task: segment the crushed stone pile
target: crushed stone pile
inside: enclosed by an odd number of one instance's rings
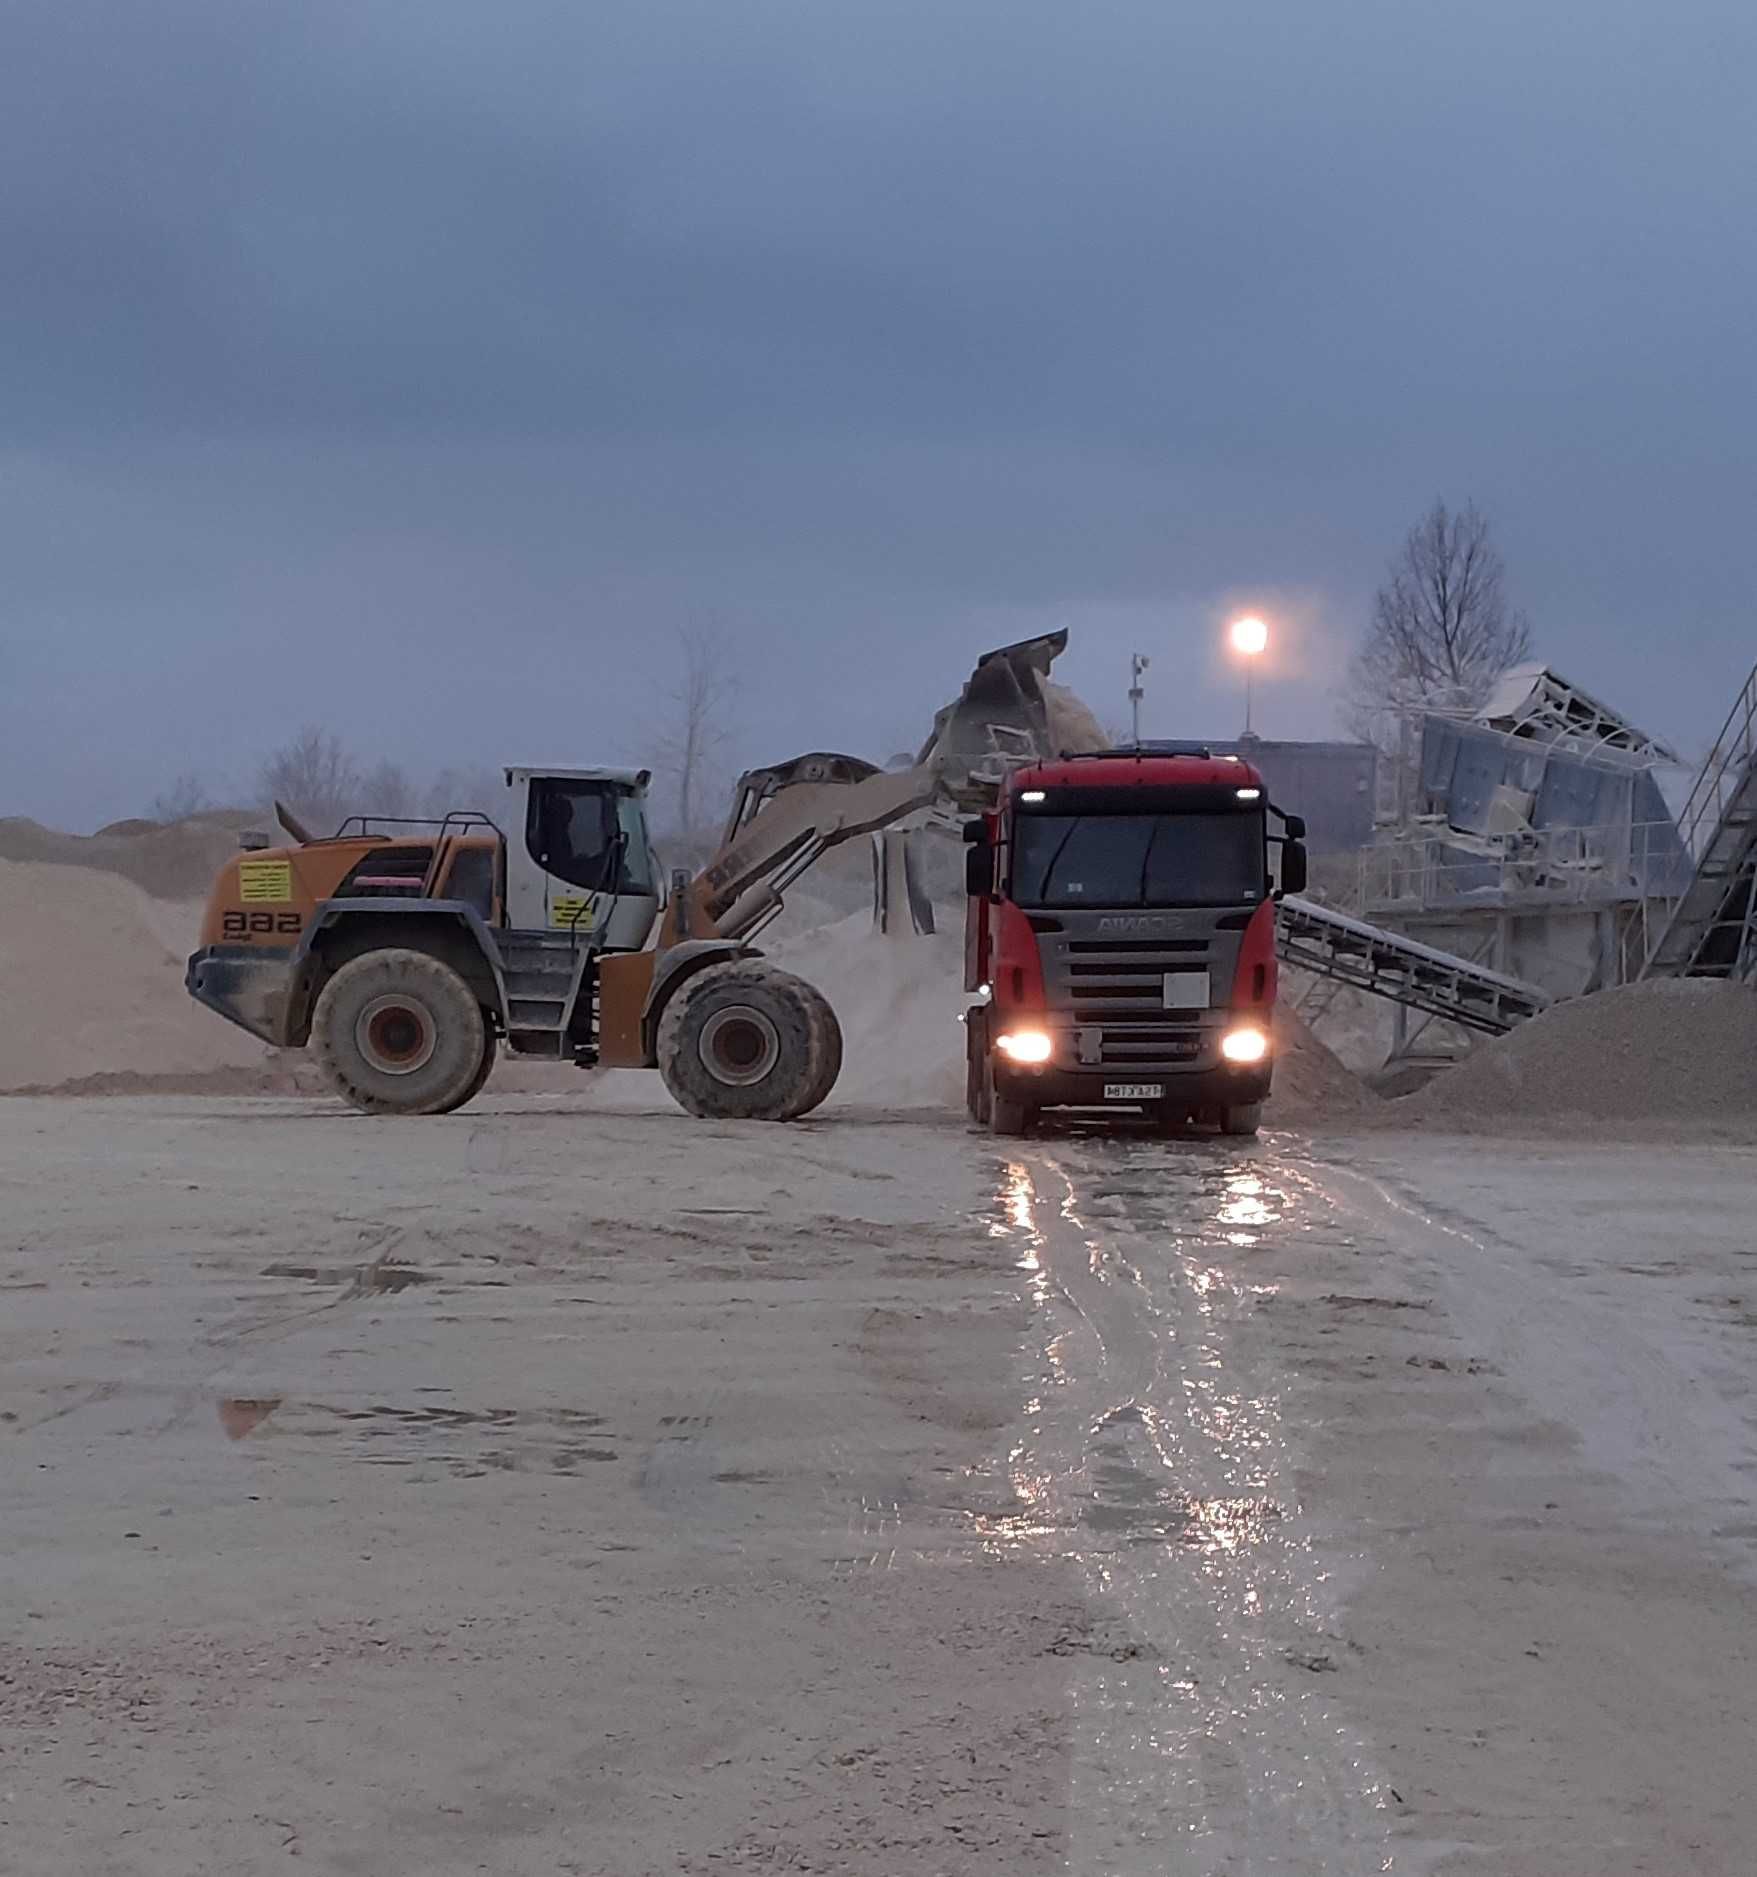
[[[1604,1119],[1713,1122],[1757,1116],[1757,991],[1704,980],[1661,980],[1613,989],[1561,1003],[1493,1043],[1481,1045],[1469,1058],[1396,1106],[1414,1116],[1539,1119],[1578,1116]]]
[[[1382,1100],[1317,1035],[1300,1014],[1287,1003],[1278,1005],[1275,1021],[1276,1061],[1271,1098],[1265,1115],[1273,1125],[1315,1123],[1346,1117],[1367,1115],[1384,1107]]]
[[[26,818],[0,818],[0,862],[41,862],[118,874],[161,900],[186,901],[204,897],[220,865],[237,850],[238,830],[248,825],[264,826],[264,817],[240,810],[222,810],[167,824],[138,820],[118,822],[87,836],[63,833]]]
[[[194,1004],[183,988],[184,965],[199,928],[201,904],[156,899],[130,881],[95,868],[0,859],[0,1091],[46,1090],[80,1082],[97,1091],[123,1077],[125,1085],[207,1090],[190,1086],[190,1078],[219,1076],[229,1092],[254,1077],[275,1084],[279,1073],[263,1045]]]

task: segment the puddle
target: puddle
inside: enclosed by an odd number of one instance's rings
[[[257,1398],[230,1397],[220,1399],[217,1404],[220,1425],[227,1438],[234,1441],[242,1440],[265,1422],[282,1406],[283,1398]]]

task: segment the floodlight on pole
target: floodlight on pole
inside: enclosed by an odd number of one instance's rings
[[[1246,708],[1245,736],[1253,735],[1254,673],[1256,661],[1266,650],[1269,636],[1267,624],[1258,616],[1247,615],[1234,620],[1230,629],[1230,638],[1233,649],[1244,660],[1246,676]]]
[[[1131,687],[1128,694],[1131,705],[1133,745],[1138,748],[1140,744],[1140,707],[1144,694],[1142,679],[1151,662],[1147,655],[1136,653],[1132,656]]]

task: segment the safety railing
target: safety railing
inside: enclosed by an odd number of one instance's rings
[[[1700,861],[1743,785],[1757,754],[1757,668],[1745,683],[1679,817],[1679,831],[1689,852]]]

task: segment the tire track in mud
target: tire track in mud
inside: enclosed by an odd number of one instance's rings
[[[1041,1315],[1041,1365],[1009,1468],[1020,1508],[995,1539],[1077,1564],[1110,1632],[1128,1640],[1077,1678],[1068,1867],[1073,1874],[1358,1877],[1394,1868],[1384,1789],[1323,1686],[1350,1646],[1336,1634],[1334,1567],[1317,1554],[1299,1512],[1284,1405],[1290,1379],[1246,1325],[1267,1294],[1277,1246],[1329,1223],[1326,1204],[1307,1176],[1266,1145],[1242,1152],[1213,1144],[1074,1139],[1021,1148],[1000,1164],[999,1211]]]

